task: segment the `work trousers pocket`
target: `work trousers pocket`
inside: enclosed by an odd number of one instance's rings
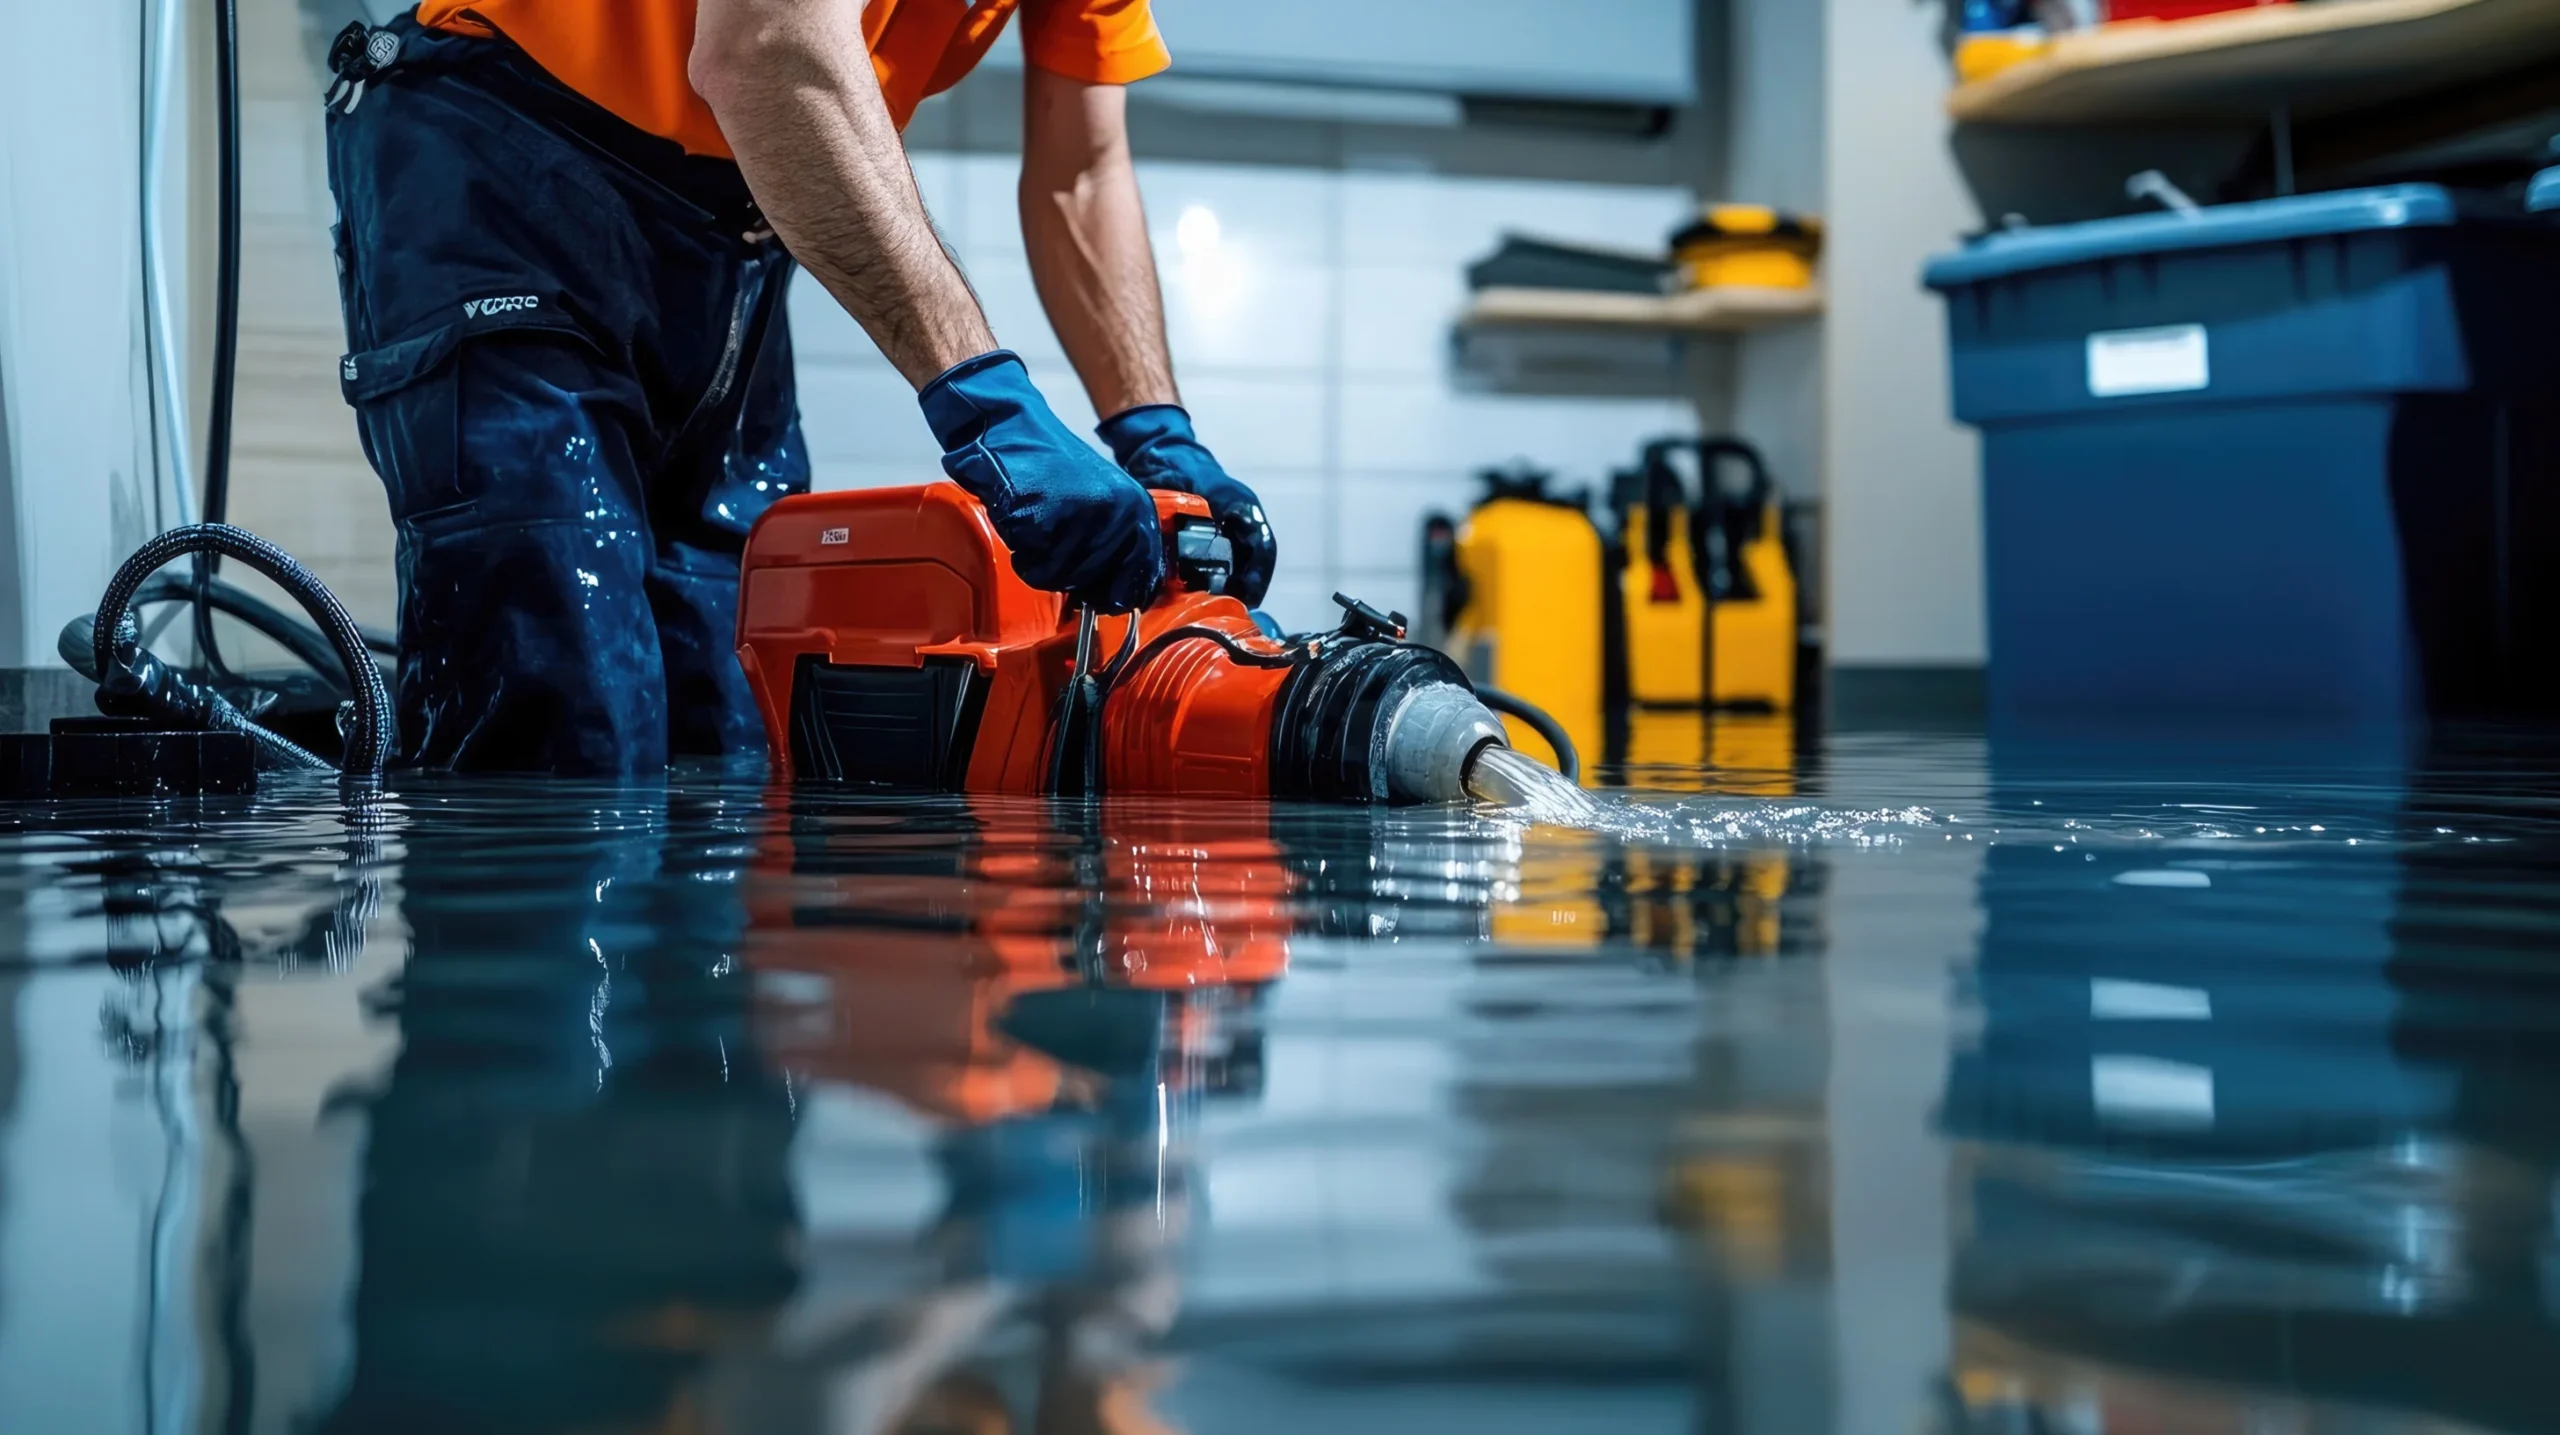
[[[567,349],[573,370],[598,369],[603,351],[584,328],[557,311],[542,313],[539,298],[524,299],[533,307],[489,318],[480,317],[343,357],[340,376],[343,396],[354,410],[365,455],[385,485],[394,520],[404,526],[446,524],[480,505],[491,475],[540,464],[546,454],[503,451],[516,442],[529,448],[546,440],[530,432],[517,439],[503,422],[466,425],[464,383],[474,359],[492,347],[545,346]],[[585,395],[565,388],[557,395],[563,404],[578,402]],[[542,402],[538,396],[513,396],[517,404]]]

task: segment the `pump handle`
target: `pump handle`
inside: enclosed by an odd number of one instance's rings
[[[1222,595],[1234,567],[1232,543],[1218,528],[1207,500],[1187,492],[1151,489],[1166,549],[1167,565],[1166,592],[1191,591]]]

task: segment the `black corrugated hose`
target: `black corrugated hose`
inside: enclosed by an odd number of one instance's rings
[[[65,656],[100,682],[102,695],[138,699],[160,716],[198,728],[241,732],[257,743],[260,768],[330,770],[329,762],[259,725],[207,684],[192,679],[141,649],[132,606],[147,581],[160,567],[191,553],[236,558],[275,582],[311,616],[343,669],[354,699],[344,710],[345,774],[378,777],[387,763],[395,735],[387,689],[360,627],[319,579],[284,550],[251,533],[227,525],[203,524],[166,532],[142,546],[116,571],[94,618],[78,620],[64,632]],[[85,636],[87,652],[71,652]]]

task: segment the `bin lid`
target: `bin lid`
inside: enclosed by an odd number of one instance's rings
[[[2560,166],[2542,171],[2536,175],[2529,186],[2527,197],[2527,210],[2534,213],[2546,213],[2560,210]]]
[[[1929,288],[1941,290],[2043,270],[2128,256],[2224,248],[2371,231],[2450,226],[2460,217],[2453,194],[2438,185],[2408,184],[2207,207],[2190,214],[2164,212],[2081,223],[2005,231],[1988,235],[1929,263],[1924,281]],[[2553,203],[2560,206],[2560,180],[2554,180]]]

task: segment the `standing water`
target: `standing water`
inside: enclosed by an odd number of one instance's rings
[[[0,808],[0,1432],[1030,1432],[1476,1432],[2537,1431],[2560,1425],[2560,750],[2484,740],[2384,762],[2286,749],[2052,754],[1959,737],[1840,736],[1815,751],[1730,723],[1705,735],[1717,764],[1654,766],[1587,800],[1499,753],[1475,810],[878,799],[690,775],[639,787],[401,777],[371,806],[287,782],[249,802]]]

